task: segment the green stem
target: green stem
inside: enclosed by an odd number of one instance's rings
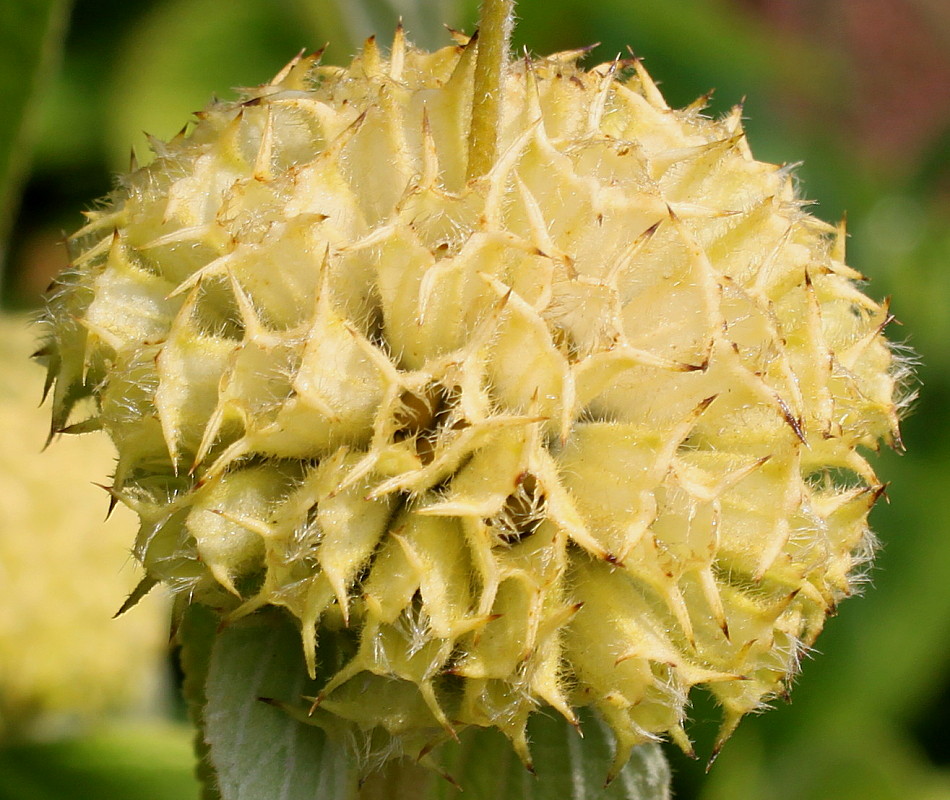
[[[508,50],[513,22],[514,0],[482,0],[480,10],[471,125],[469,133],[469,154],[467,176],[469,180],[483,176],[490,170],[496,158],[498,134],[501,119],[504,73],[508,63]]]

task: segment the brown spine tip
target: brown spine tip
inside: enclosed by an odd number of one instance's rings
[[[678,362],[677,367],[678,370],[684,372],[705,371],[708,367],[708,361],[705,361],[699,364],[694,364],[682,362]]]
[[[887,494],[887,489],[890,483],[884,483],[872,488],[872,497],[869,505],[872,506],[876,504],[880,498],[884,498],[885,502],[890,503],[889,497]]]
[[[95,482],[91,484],[105,491],[109,494],[109,506],[105,518],[107,520],[109,519],[119,501],[119,496],[117,491],[113,487]]]
[[[715,92],[714,88],[710,89],[687,106],[684,110],[690,112],[696,112],[704,110],[707,107]]]
[[[325,696],[322,692],[315,697],[312,704],[307,712],[307,716],[312,716],[316,711],[325,698]]]
[[[461,47],[467,46],[472,37],[448,25],[444,25],[444,27],[454,42]]]

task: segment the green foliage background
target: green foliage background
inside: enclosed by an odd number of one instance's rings
[[[889,334],[911,345],[919,356],[920,399],[904,427],[907,455],[883,453],[875,466],[891,487],[871,518],[883,544],[864,599],[847,602],[817,644],[821,652],[806,662],[791,705],[743,723],[710,772],[672,753],[677,797],[705,800],[936,800],[950,797],[950,752],[942,724],[950,709],[950,515],[943,515],[950,478],[950,427],[945,423],[950,381],[950,86],[940,68],[903,28],[882,31],[896,45],[893,53],[861,55],[834,0],[800,3],[821,24],[787,25],[789,3],[747,0],[521,0],[516,43],[538,53],[602,42],[590,59],[606,61],[629,45],[641,56],[672,104],[682,105],[715,87],[710,113],[721,113],[744,98],[752,151],[762,160],[805,163],[798,171],[805,196],[817,201],[816,214],[833,222],[847,212],[852,239],[849,263],[872,278],[871,294],[893,297],[892,309],[902,324]],[[472,30],[475,0],[139,0],[6,0],[0,9],[0,240],[5,240],[3,299],[7,306],[34,307],[49,276],[65,264],[61,233],[79,226],[79,211],[110,188],[110,174],[127,167],[130,143],[141,161],[149,155],[143,131],[169,139],[213,93],[265,81],[301,48],[314,49],[329,41],[326,60],[340,62],[350,56],[363,36],[375,30],[385,42],[400,13],[414,42],[431,48],[448,41],[441,22]],[[119,735],[110,728],[80,740],[0,747],[0,800],[67,797],[130,798],[195,798],[187,726],[157,722],[155,728]],[[950,44],[950,13],[931,0],[874,1],[913,14],[938,46]],[[708,752],[716,714],[700,697],[693,710],[699,753]],[[907,118],[889,117],[878,101],[912,91]],[[903,124],[910,131],[903,147],[893,134]]]

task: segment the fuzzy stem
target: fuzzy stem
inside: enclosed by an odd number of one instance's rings
[[[508,49],[513,23],[514,0],[482,0],[480,10],[471,125],[469,133],[469,154],[467,176],[469,180],[479,178],[488,172],[494,163],[497,153],[497,142],[501,119],[504,75],[508,62]]]

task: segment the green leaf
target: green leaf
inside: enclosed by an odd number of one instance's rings
[[[196,759],[195,774],[202,786],[201,800],[220,800],[216,777],[210,762],[210,752],[205,736],[205,722],[204,715],[207,699],[205,690],[212,649],[218,621],[216,614],[208,607],[198,604],[191,604],[185,609],[177,635],[181,643],[180,662],[184,677],[182,689],[189,716],[194,726],[194,751]]]
[[[296,721],[287,711],[259,699],[263,698],[297,707],[303,694],[315,694],[315,685],[308,680],[297,628],[281,613],[259,613],[219,632],[213,645],[206,684],[205,735],[223,800],[349,800],[356,791],[356,770],[342,739],[328,737],[322,730]]]
[[[457,800],[460,785],[467,800],[666,800],[670,797],[670,770],[657,745],[639,747],[611,785],[604,787],[614,752],[613,736],[593,713],[581,713],[583,736],[554,712],[534,714],[527,729],[537,775],[532,775],[517,758],[509,741],[496,729],[468,729],[462,732],[459,742],[440,747],[437,760],[445,777],[408,759],[392,762],[357,788],[357,768],[343,736],[330,734],[298,721],[301,696],[318,694],[319,685],[307,679],[297,629],[283,613],[260,613],[222,631],[215,638],[208,671],[204,723],[211,761],[217,772],[222,800],[303,800]],[[321,661],[336,661],[335,654],[323,653]]]
[[[382,772],[370,776],[358,790],[356,762],[343,735],[328,735],[321,729],[299,722],[300,713],[286,710],[299,708],[301,696],[317,694],[319,686],[307,679],[297,629],[283,614],[257,614],[219,633],[212,648],[206,690],[205,733],[223,800],[298,799],[315,800],[456,800],[460,786],[469,800],[666,800],[670,797],[670,771],[658,745],[640,747],[610,786],[603,786],[613,757],[614,740],[606,726],[590,712],[581,714],[583,736],[555,713],[534,714],[527,729],[536,771],[533,776],[516,757],[510,742],[497,729],[470,729],[463,731],[460,742],[443,745],[436,760],[445,776],[407,759],[390,763]]]
[[[610,731],[593,713],[582,710],[580,717],[583,736],[554,711],[534,714],[528,723],[528,737],[536,774],[532,775],[520,762],[506,738],[496,730],[471,730],[463,734],[461,744],[448,751],[443,761],[447,771],[463,788],[466,800],[662,800],[670,797],[670,770],[659,745],[645,745],[635,749],[632,756],[615,780],[605,787],[605,781],[613,758],[614,744]],[[441,800],[450,800],[457,791],[442,780],[437,797]]]
[[[668,800],[670,796],[670,770],[660,747],[652,744],[639,747],[614,781],[605,788],[605,781],[613,756],[613,736],[593,713],[581,713],[583,737],[562,718],[555,714],[542,712],[534,715],[529,722],[528,731],[536,775],[530,773],[516,756],[510,742],[496,729],[469,729],[461,733],[459,743],[442,747],[440,762],[445,774],[441,776],[407,760],[391,763],[381,772],[370,777],[361,788],[359,800],[457,800],[460,786],[466,800]]]
[[[0,6],[0,95],[3,99],[3,108],[0,114],[0,265],[5,249],[10,223],[17,200],[19,187],[28,161],[32,129],[34,101],[45,82],[61,48],[68,6],[66,0],[5,0]]]

